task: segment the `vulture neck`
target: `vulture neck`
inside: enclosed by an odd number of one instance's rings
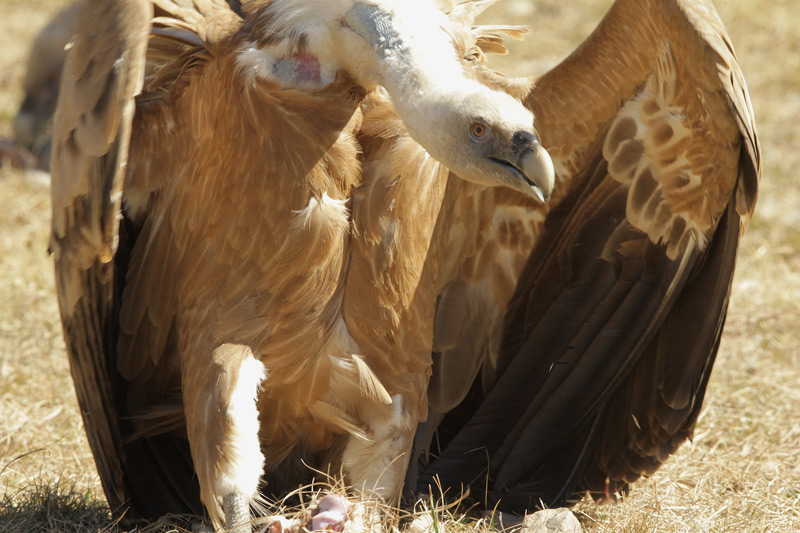
[[[362,81],[366,85],[381,85],[387,90],[398,113],[414,137],[417,129],[428,129],[431,125],[431,119],[424,110],[428,106],[420,105],[424,101],[447,101],[452,95],[479,90],[478,84],[467,78],[445,29],[447,17],[430,2],[421,3],[409,1],[393,3],[392,9],[379,5],[357,3],[349,10],[344,18],[344,23],[367,43],[377,57],[375,67],[363,66],[358,69],[367,79]]]

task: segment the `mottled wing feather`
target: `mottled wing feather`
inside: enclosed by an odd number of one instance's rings
[[[419,490],[437,476],[444,487],[472,486],[480,491],[489,476],[489,503],[501,501],[501,508],[521,511],[539,504],[562,504],[578,489],[603,490],[608,475],[612,490],[653,471],[689,436],[694,427],[722,331],[739,235],[754,206],[760,170],[758,143],[747,92],[728,39],[710,2],[619,0],[592,36],[569,59],[535,82],[526,101],[534,112],[543,143],[553,157],[563,198],[547,217],[506,314],[498,381],[476,412],[424,474]]]

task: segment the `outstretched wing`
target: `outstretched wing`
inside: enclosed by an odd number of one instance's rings
[[[117,398],[111,376],[108,352],[114,345],[110,335],[114,311],[114,255],[117,249],[121,189],[135,104],[134,97],[140,91],[143,79],[146,46],[152,9],[148,1],[105,2],[98,0],[88,4],[82,15],[79,31],[71,43],[64,67],[53,133],[52,198],[53,213],[51,247],[55,260],[56,284],[72,373],[88,436],[111,509],[117,509],[130,499],[123,472],[123,444],[118,425]]]
[[[724,323],[739,237],[754,208],[760,172],[760,154],[749,97],[730,42],[712,4],[706,0],[618,0],[599,27],[574,54],[532,85],[525,100],[537,119],[537,127],[558,171],[561,198],[548,214],[506,312],[496,382],[487,395],[479,390],[447,416],[442,424],[456,435],[424,472],[417,489],[422,490],[437,477],[444,488],[481,490],[489,476],[489,501],[511,511],[563,503],[578,490],[602,491],[608,478],[611,490],[620,490],[641,475],[651,473],[693,432]]]
[[[135,231],[130,221],[120,223],[122,194],[137,98],[141,98],[146,72],[163,65],[168,54],[180,55],[186,47],[180,30],[151,29],[154,6],[147,0],[122,0],[118,2],[89,1],[66,58],[53,131],[52,199],[53,213],[51,247],[54,256],[58,297],[72,373],[89,441],[108,502],[114,514],[128,524],[170,513],[203,513],[186,438],[167,433],[132,440],[135,429],[128,410],[130,384],[119,375],[117,350],[120,298]],[[139,191],[146,205],[146,194],[159,188],[161,176],[146,176],[129,186]],[[166,83],[163,79],[149,80],[150,86]],[[147,160],[147,152],[137,158]]]

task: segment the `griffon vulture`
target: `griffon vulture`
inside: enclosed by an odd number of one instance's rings
[[[760,170],[758,145],[746,88],[724,30],[709,1],[619,0],[594,34],[565,62],[539,79],[511,80],[489,71],[482,61],[513,28],[472,28],[472,17],[485,3],[446,6],[447,20],[430,1],[234,2],[158,0],[152,25],[148,2],[93,3],[85,15],[95,34],[79,34],[68,57],[55,129],[53,238],[59,295],[72,369],[88,435],[111,507],[131,520],[175,512],[199,513],[202,500],[215,526],[241,524],[254,493],[279,494],[309,479],[309,468],[344,472],[347,481],[392,499],[406,476],[406,489],[425,493],[433,482],[451,490],[489,488],[486,501],[515,511],[563,501],[580,489],[616,488],[655,468],[692,432],[721,332],[739,235],[753,209]],[[551,201],[552,167],[537,138],[551,155],[557,180]]]
[[[550,196],[555,178],[551,161],[537,140],[532,113],[513,96],[480,83],[457,51],[458,40],[471,39],[467,7],[452,21],[428,0],[283,0],[246,2],[157,0],[89,1],[66,59],[54,127],[52,241],[59,299],[74,379],[87,430],[111,508],[131,520],[175,512],[201,512],[197,492],[215,527],[249,529],[250,509],[265,479],[265,494],[280,494],[311,478],[312,468],[344,473],[345,481],[389,500],[399,497],[417,424],[426,414],[438,270],[430,250],[449,170],[480,186],[503,187],[538,203]],[[485,37],[486,47],[499,47],[496,27]]]

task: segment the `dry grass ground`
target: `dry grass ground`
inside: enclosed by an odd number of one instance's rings
[[[734,42],[753,97],[764,154],[764,177],[757,212],[742,246],[726,330],[694,441],[681,448],[656,475],[635,485],[630,496],[618,505],[597,506],[586,500],[575,508],[588,531],[800,531],[800,259],[800,191],[794,179],[800,163],[800,29],[795,20],[800,11],[797,0],[716,0]],[[113,531],[82,427],[65,356],[54,292],[51,262],[46,253],[49,222],[49,199],[47,187],[18,173],[0,169],[0,531]],[[496,63],[512,74],[540,72],[556,63],[592,29],[611,1],[607,0],[506,0],[489,13],[489,18],[530,25],[533,32],[526,42],[515,46],[513,59]],[[10,135],[10,121],[21,98],[20,84],[28,42],[62,0],[0,0],[0,138]],[[451,523],[453,529],[463,529],[463,524]]]

